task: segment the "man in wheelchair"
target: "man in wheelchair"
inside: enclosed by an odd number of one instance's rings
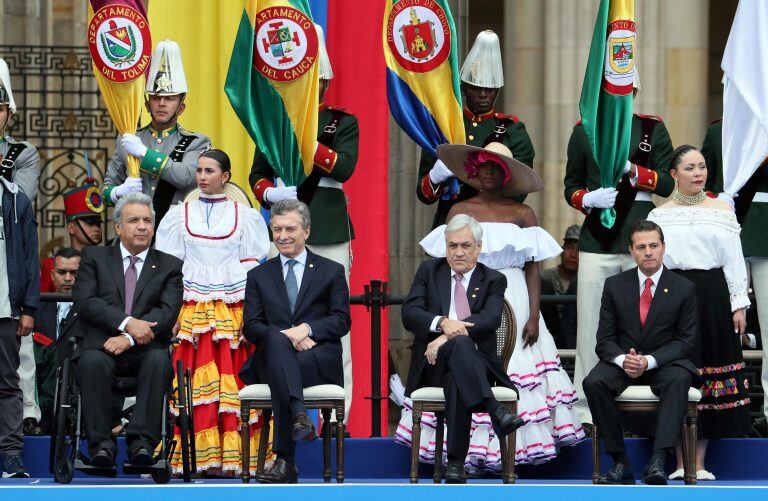
[[[138,467],[154,465],[154,451],[160,441],[164,397],[172,371],[168,350],[171,332],[182,304],[182,261],[150,247],[154,232],[154,211],[150,197],[140,193],[133,193],[120,198],[114,212],[115,229],[121,243],[117,246],[86,248],[83,252],[77,280],[73,289],[73,296],[79,317],[77,329],[82,338],[78,345],[75,371],[90,456],[90,467],[113,469],[117,452],[116,442],[112,435],[115,382],[120,378],[135,378],[136,401],[130,421],[125,430],[130,464]]]

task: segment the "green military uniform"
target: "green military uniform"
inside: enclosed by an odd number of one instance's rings
[[[535,154],[534,147],[523,122],[516,115],[508,115],[493,111],[480,115],[475,115],[465,108],[464,113],[464,124],[467,144],[482,147],[491,142],[501,142],[511,150],[514,158],[532,168]],[[478,192],[473,188],[459,181],[459,191],[449,200],[442,200],[442,195],[450,180],[434,185],[429,178],[429,173],[438,158],[422,149],[417,185],[416,189],[419,200],[426,204],[439,203],[433,221],[432,229],[445,223],[448,212],[454,204],[476,196]],[[525,195],[516,199],[521,202],[525,199]]]
[[[0,174],[8,180],[16,184],[23,193],[32,201],[36,198],[38,187],[38,181],[40,173],[40,169],[39,165],[40,159],[37,149],[31,143],[24,141],[16,141],[11,136],[0,137]]]
[[[209,138],[205,135],[188,131],[180,126],[173,127],[160,133],[148,125],[136,131],[136,135],[148,149],[140,164],[143,192],[153,198],[156,212],[156,221],[160,221],[170,205],[182,201],[189,191],[196,187],[195,173],[199,156],[211,146]],[[108,165],[103,187],[104,199],[107,204],[114,205],[111,195],[112,190],[123,183],[127,177],[127,154],[118,137],[116,149]],[[160,210],[162,206],[166,210]]]
[[[318,117],[318,148],[314,158],[314,169],[311,175],[298,189],[298,199],[309,204],[312,228],[307,244],[312,245],[328,245],[349,242],[354,238],[354,232],[347,208],[347,203],[342,184],[352,176],[356,166],[359,147],[359,132],[357,118],[341,109],[321,105]],[[249,182],[260,204],[267,209],[272,205],[263,198],[265,190],[274,186],[275,172],[261,151],[256,151],[249,177]]]
[[[768,331],[768,231],[766,231],[766,220],[768,220],[768,176],[767,167],[762,167],[762,172],[756,172],[750,182],[757,183],[755,194],[743,216],[741,238],[742,249],[751,279],[751,286],[754,291],[764,353],[762,365],[762,386],[764,390],[768,389]],[[717,120],[708,126],[701,151],[707,166],[707,176],[706,189],[714,194],[721,193],[723,189],[722,124],[722,120]],[[768,419],[768,398],[764,398],[763,411]],[[737,206],[740,198],[736,198]]]
[[[574,383],[579,394],[583,395],[582,381],[598,361],[595,349],[601,299],[605,278],[636,266],[629,254],[629,230],[634,220],[645,219],[654,206],[651,197],[653,193],[666,197],[673,191],[674,183],[669,171],[673,149],[671,139],[660,117],[635,114],[632,119],[631,141],[628,160],[637,165],[637,174],[633,185],[626,174],[622,179],[616,204],[617,218],[615,227],[611,230],[603,228],[599,221],[600,209],[586,210],[581,200],[589,191],[600,188],[600,171],[592,153],[585,131],[580,122],[574,127],[568,146],[568,156],[564,181],[566,201],[574,208],[585,213],[591,213],[592,222],[585,221],[579,237],[579,266],[577,282],[577,318],[576,365],[574,375]],[[584,422],[591,423],[591,416],[585,399],[580,399],[575,406]]]
[[[638,190],[653,193],[663,197],[669,196],[674,188],[674,181],[670,175],[669,171],[673,148],[669,134],[663,122],[659,117],[634,114],[632,121],[631,139],[629,157],[630,161],[637,155],[642,143],[650,145],[649,162],[638,176]],[[586,192],[600,188],[600,172],[591,150],[586,134],[580,122],[573,129],[568,146],[568,156],[564,181],[566,201],[573,207],[586,213],[580,201]],[[612,243],[609,248],[605,248],[592,233],[587,225],[583,226],[579,242],[580,251],[605,254],[628,253],[629,239],[629,228],[634,221],[645,218],[655,206],[650,200],[636,201],[631,206],[617,238]],[[655,122],[650,137],[641,137],[644,121]],[[649,169],[655,173],[643,172]]]

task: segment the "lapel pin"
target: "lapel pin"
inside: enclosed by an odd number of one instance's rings
[[[473,293],[472,298],[476,298],[476,295],[474,294]]]
[[[315,266],[313,264],[309,264],[309,267],[312,268]]]
[[[477,287],[476,286],[475,291],[478,291],[479,289],[479,287]]]
[[[156,268],[156,265],[152,265],[151,268],[154,269]]]
[[[668,293],[669,291],[666,287],[664,290],[665,293]]]

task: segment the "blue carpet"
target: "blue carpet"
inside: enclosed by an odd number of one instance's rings
[[[371,438],[367,439],[346,439],[345,444],[345,463],[346,477],[349,481],[404,482],[409,478],[409,448],[396,444],[392,438]],[[722,481],[731,481],[743,484],[747,481],[768,483],[768,439],[727,439],[710,442],[707,466]],[[528,479],[555,481],[585,481],[591,479],[592,464],[590,440],[573,447],[563,448],[557,458],[543,465],[518,467],[517,472],[521,480]],[[48,470],[49,437],[25,437],[23,460],[34,478],[46,478],[51,476]],[[322,477],[322,455],[321,440],[310,443],[299,443],[297,449],[297,463],[302,479],[318,479]],[[641,472],[651,453],[650,443],[643,439],[627,439],[628,455],[637,475]],[[431,477],[432,465],[421,465],[420,473],[423,480]],[[125,447],[121,439],[118,465],[123,463]],[[611,460],[603,455],[602,463],[604,472],[610,465]],[[486,479],[498,482],[498,477],[489,474]],[[673,466],[669,460],[670,473]],[[335,466],[335,456],[331,462]],[[78,477],[85,477],[78,473]]]

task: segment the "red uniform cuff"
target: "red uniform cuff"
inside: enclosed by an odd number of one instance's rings
[[[576,209],[587,215],[588,211],[584,208],[583,203],[583,198],[589,191],[585,189],[579,189],[572,194],[570,200],[570,205]]]
[[[431,202],[435,201],[441,196],[442,192],[439,185],[435,186],[432,184],[428,174],[425,174],[421,181],[420,187],[422,194],[425,198]]]
[[[637,170],[636,185],[637,190],[653,192],[656,188],[658,183],[658,173],[654,170],[639,166],[635,166]]]
[[[318,144],[313,161],[317,167],[326,173],[330,173],[333,169],[338,158],[338,154],[330,148],[320,143]]]
[[[264,196],[265,189],[274,187],[274,183],[270,180],[265,178],[261,178],[252,186],[252,190],[258,201],[263,207],[268,208],[269,203],[265,201]]]

